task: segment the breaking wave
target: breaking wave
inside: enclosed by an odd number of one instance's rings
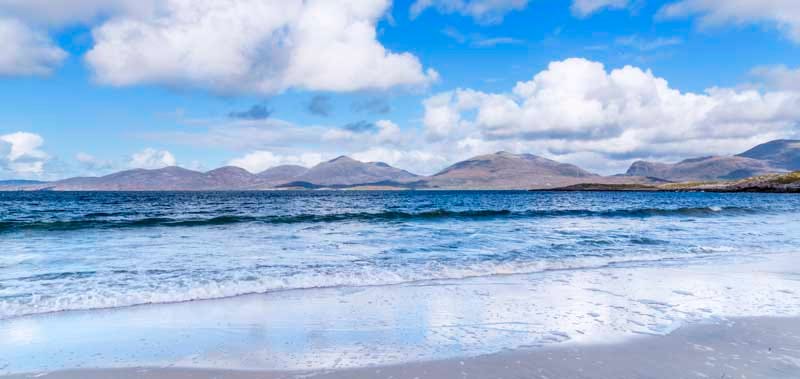
[[[458,220],[517,218],[588,217],[619,218],[678,217],[707,217],[712,216],[754,214],[762,211],[754,208],[730,207],[711,207],[614,209],[610,210],[588,210],[580,209],[516,211],[506,210],[474,210],[462,211],[438,210],[418,212],[402,212],[398,211],[321,214],[278,215],[260,216],[238,215],[225,215],[207,218],[182,218],[160,217],[124,218],[105,217],[108,215],[93,213],[76,219],[52,221],[38,221],[12,220],[0,221],[0,232],[27,230],[59,231],[89,229],[119,228],[170,227],[185,227],[227,225],[244,223],[281,224],[306,223],[366,222]]]

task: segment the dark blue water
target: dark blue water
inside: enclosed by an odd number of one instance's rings
[[[257,192],[235,193],[0,193],[0,318],[64,310],[102,308],[214,298],[289,289],[340,286],[388,285],[427,280],[455,280],[467,277],[501,275],[564,269],[582,270],[619,265],[667,265],[718,260],[729,256],[788,252],[800,245],[800,196],[768,194],[659,193],[437,192]]]

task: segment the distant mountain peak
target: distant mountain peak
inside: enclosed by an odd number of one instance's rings
[[[346,156],[341,156],[332,160],[318,164],[310,169],[302,175],[298,176],[295,181],[312,183],[320,185],[340,185],[367,184],[388,181],[398,181],[409,180],[417,177],[416,175],[381,162],[371,162],[367,163],[356,160]]]
[[[492,154],[476,156],[456,163],[435,174],[430,180],[434,185],[443,187],[490,188],[517,188],[548,187],[560,184],[571,183],[581,178],[596,176],[574,165],[562,163],[530,154],[516,154],[505,151],[500,151]]]
[[[635,161],[625,174],[632,176],[652,177],[672,181],[721,180],[731,180],[769,173],[782,172],[783,170],[773,167],[766,161],[737,156],[708,156],[704,157],[686,159],[674,164],[644,161]]]
[[[245,173],[249,173],[249,171],[248,171],[243,168],[235,166],[232,166],[228,165],[230,166],[225,166],[211,170],[206,172],[206,174],[221,173],[228,172]]]
[[[341,162],[360,162],[346,155],[341,155],[329,161],[328,162],[328,163]]]
[[[744,152],[737,155],[737,156],[767,161],[773,166],[791,171],[800,170],[800,140],[781,139],[767,142],[756,146]]]
[[[97,177],[79,177],[44,183],[15,181],[0,182],[0,190],[16,190],[23,186],[27,190],[166,191],[175,190],[254,190],[298,187],[312,189],[332,187],[341,188],[364,186],[383,186],[404,188],[457,189],[512,189],[551,188],[589,182],[608,182],[621,183],[633,181],[683,181],[736,179],[769,173],[780,173],[789,170],[800,170],[800,140],[785,139],[766,142],[736,156],[706,156],[687,159],[674,164],[643,161],[635,161],[624,176],[602,177],[575,166],[528,153],[514,153],[503,150],[473,157],[456,163],[431,176],[421,177],[383,162],[362,162],[345,155],[318,164],[311,168],[294,165],[281,165],[254,174],[240,167],[226,166],[205,172],[201,172],[175,166],[152,169],[131,169]]]

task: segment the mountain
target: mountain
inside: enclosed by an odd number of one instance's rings
[[[294,180],[298,177],[306,173],[309,169],[305,167],[296,165],[283,165],[279,166],[273,167],[261,172],[256,175],[261,182],[269,184],[280,184],[290,182]]]
[[[635,176],[649,176],[671,181],[725,180],[733,180],[768,173],[781,171],[770,166],[765,161],[739,157],[730,157],[710,156],[706,157],[688,159],[674,164],[639,161],[633,163],[625,174]]]
[[[529,154],[514,154],[506,152],[498,152],[493,154],[477,156],[454,164],[426,179],[429,187],[439,188],[502,189],[547,188],[572,184],[599,176],[584,170],[575,165],[560,163],[552,160]]]
[[[204,188],[213,189],[223,189],[240,188],[252,185],[258,183],[258,177],[247,171],[241,168],[233,166],[225,166],[204,173],[200,180],[199,185]]]
[[[775,140],[757,146],[736,156],[766,161],[774,167],[792,171],[800,170],[800,140]]]
[[[42,189],[68,191],[72,190],[79,191],[91,190],[108,191],[138,191],[209,190],[219,190],[242,189],[258,183],[258,178],[254,175],[241,168],[230,166],[220,168],[203,173],[179,167],[173,166],[159,169],[136,169],[123,171],[100,177],[78,177],[34,186],[34,189]]]
[[[689,159],[673,164],[642,161],[634,162],[627,171],[625,175],[652,177],[676,182],[685,181],[734,180],[771,173],[784,172],[785,170],[771,166],[769,162],[761,160],[737,156],[728,157],[714,156]]]
[[[199,172],[174,166],[158,169],[136,169],[123,171],[100,177],[77,177],[49,183],[42,187],[52,190],[100,190],[104,191],[125,190],[135,191],[140,190],[179,190],[195,188],[200,188],[204,174]]]
[[[43,183],[34,182],[20,185],[29,190],[86,191],[92,190],[103,191],[162,191],[223,190],[253,190],[279,188],[288,183],[308,183],[301,187],[316,188],[328,186],[350,186],[364,184],[407,181],[417,178],[416,175],[381,162],[362,162],[343,156],[333,160],[321,163],[310,169],[301,166],[287,165],[274,167],[257,174],[253,174],[239,167],[227,166],[205,172],[200,172],[174,166],[157,169],[136,169],[123,171],[100,177],[76,177],[53,182]]]
[[[346,185],[365,184],[390,181],[398,182],[414,180],[418,176],[407,171],[395,168],[385,163],[379,162],[361,162],[346,156],[341,156],[332,160],[318,164],[302,174],[294,178],[293,182],[302,182],[325,186],[336,185]]]
[[[713,156],[689,159],[673,164],[642,161],[634,162],[624,175],[602,176],[594,174],[574,165],[562,163],[534,155],[503,152],[477,156],[454,164],[431,176],[419,176],[381,162],[362,162],[343,155],[310,168],[293,165],[277,166],[256,174],[235,166],[226,166],[206,172],[200,172],[178,167],[127,170],[99,177],[76,177],[53,182],[0,181],[0,190],[113,191],[187,191],[297,189],[320,189],[331,188],[354,189],[547,189],[563,187],[578,188],[629,188],[620,185],[655,186],[668,182],[684,182],[733,180],[800,169],[800,140],[776,140],[759,145],[736,156]],[[588,183],[593,186],[575,186]]]

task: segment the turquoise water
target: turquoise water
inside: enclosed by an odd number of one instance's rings
[[[236,193],[0,193],[0,319],[43,313],[219,298],[292,289],[356,287],[568,270],[588,270],[607,267],[661,267],[723,260],[736,256],[794,252],[800,244],[800,196],[767,194],[643,193],[458,192],[260,192]]]

